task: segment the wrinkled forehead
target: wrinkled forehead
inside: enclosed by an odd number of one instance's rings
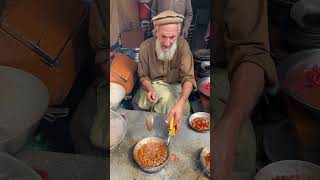
[[[165,25],[159,25],[158,27],[158,31],[159,35],[164,36],[177,36],[179,33],[179,24],[167,24]]]

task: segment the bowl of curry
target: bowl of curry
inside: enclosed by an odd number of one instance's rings
[[[167,162],[169,158],[170,153],[168,147],[163,139],[156,137],[149,137],[143,139],[136,144],[133,151],[133,156],[135,161],[142,170],[148,173],[154,173],[158,172],[164,167]]]
[[[211,159],[210,146],[207,146],[203,148],[200,154],[200,160],[201,166],[204,170],[205,168],[205,173],[209,178],[210,176],[210,169],[211,171],[210,165]]]
[[[210,114],[205,112],[199,112],[192,114],[189,118],[189,123],[190,127],[199,132],[206,132],[210,130]]]

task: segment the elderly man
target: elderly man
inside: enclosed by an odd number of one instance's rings
[[[138,105],[140,109],[150,109],[152,104],[155,103],[154,108],[155,112],[168,114],[168,118],[174,115],[175,119],[175,125],[177,132],[181,127],[184,114],[188,114],[190,111],[190,105],[188,99],[189,96],[196,84],[194,76],[194,67],[192,54],[189,46],[186,40],[179,36],[181,29],[181,24],[184,18],[183,16],[174,12],[169,10],[161,13],[152,19],[155,30],[155,36],[143,42],[140,47],[140,53],[138,69],[138,73],[142,87],[137,93]]]
[[[152,17],[153,17],[159,13],[160,13],[166,10],[171,10],[176,12],[185,16],[185,19],[183,25],[182,32],[182,36],[186,39],[188,35],[188,31],[190,27],[191,22],[193,17],[193,13],[192,9],[191,0],[153,0],[152,9],[151,7]]]

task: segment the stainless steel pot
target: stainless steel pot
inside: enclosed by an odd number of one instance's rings
[[[4,66],[0,66],[0,83],[2,86],[0,90],[0,150],[12,154],[18,152],[25,143],[29,136],[35,129],[39,120],[42,118],[47,109],[49,101],[49,96],[47,88],[40,80],[29,73],[10,67]]]
[[[133,151],[133,155],[134,159],[140,168],[144,171],[148,173],[154,173],[158,172],[165,166],[168,161],[170,154],[169,148],[166,144],[166,141],[160,138],[156,137],[148,137],[143,139],[136,144],[134,149]],[[167,156],[165,161],[159,166],[158,167],[154,167],[148,168],[150,167],[145,167],[139,163],[139,161],[137,159],[137,153],[140,148],[142,145],[150,143],[150,142],[163,143],[165,145],[166,145],[167,152]]]

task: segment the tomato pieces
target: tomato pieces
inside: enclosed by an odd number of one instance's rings
[[[198,117],[198,118],[193,119],[191,123],[192,127],[197,130],[200,131],[206,131],[208,130],[210,125],[209,120],[205,119],[207,118]]]

